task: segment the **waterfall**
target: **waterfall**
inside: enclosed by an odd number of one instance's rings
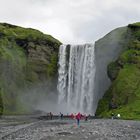
[[[59,73],[58,79],[58,83],[57,87],[58,91],[58,103],[66,108],[66,113],[75,112],[90,113],[94,113],[93,110],[94,87],[95,69],[95,65],[94,60],[95,56],[94,51],[94,45],[92,44],[86,44],[84,45],[61,45],[59,51],[59,59],[58,66],[59,64],[58,75]]]

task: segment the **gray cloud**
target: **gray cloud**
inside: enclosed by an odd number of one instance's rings
[[[101,37],[113,29],[120,26],[124,26],[130,23],[139,21],[140,15],[140,1],[138,0],[80,0],[9,0],[0,0],[0,22],[7,22],[15,24],[22,26],[36,28],[44,32],[52,35],[57,38],[64,43],[78,43],[93,42]]]

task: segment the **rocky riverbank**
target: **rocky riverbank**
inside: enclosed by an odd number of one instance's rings
[[[2,118],[0,121],[0,139],[5,140],[57,140],[85,140],[83,139],[92,140],[139,140],[140,138],[140,121],[135,121],[117,120],[113,120],[107,119],[109,120],[101,119],[96,119],[88,120],[87,122],[83,121],[81,121],[80,127],[77,127],[76,124],[75,120],[68,120],[70,119],[64,120],[40,120],[34,117],[30,116],[24,116],[19,117],[14,117]]]

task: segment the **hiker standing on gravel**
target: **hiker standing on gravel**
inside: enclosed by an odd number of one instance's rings
[[[76,115],[77,125],[78,127],[80,124],[81,115],[80,112]]]
[[[117,114],[117,119],[120,119],[121,115],[120,117],[120,114]]]
[[[85,114],[85,121],[88,121],[88,115]]]
[[[74,117],[75,117],[73,113],[70,115],[71,120],[72,119],[74,119]]]
[[[114,119],[114,113],[111,113],[111,119]]]
[[[62,121],[63,117],[63,113],[60,112],[60,118]]]
[[[50,118],[52,121],[53,116],[52,112],[50,112]]]

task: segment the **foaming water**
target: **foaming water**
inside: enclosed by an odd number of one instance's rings
[[[95,61],[94,46],[93,44],[86,44],[84,45],[62,45],[60,46],[59,55],[59,68],[58,73],[59,73],[57,89],[59,94],[58,97],[58,104],[61,106],[65,105],[63,106],[66,108],[66,112],[80,112],[78,111],[85,113],[93,113],[94,108],[93,103],[94,88],[95,70],[96,69],[94,61]]]

